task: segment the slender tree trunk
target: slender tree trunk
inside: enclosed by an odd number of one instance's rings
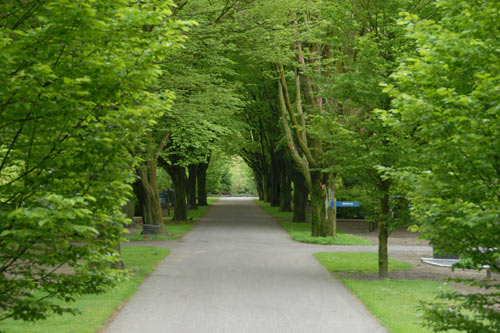
[[[336,213],[337,215],[336,206],[335,192],[334,183],[334,178],[330,176],[329,179],[331,183],[327,190],[327,195],[325,203],[327,216],[327,234],[335,238],[336,236]]]
[[[294,187],[293,198],[294,202],[293,213],[294,213],[292,221],[295,222],[306,222],[306,208],[308,193],[306,182],[304,177],[301,172],[294,170],[293,173],[293,179]]]
[[[280,205],[280,174],[281,174],[279,165],[275,157],[272,159],[271,172],[271,207],[279,207]]]
[[[135,214],[137,214],[137,216],[141,216],[143,221],[144,221],[144,205],[145,195],[143,186],[141,180],[138,178],[133,184],[133,189],[137,199],[138,203],[138,209],[135,209],[134,215]]]
[[[208,160],[206,163],[199,163],[197,166],[197,185],[198,201],[198,205],[201,206],[206,206],[208,205],[207,200],[206,179],[207,171],[209,164]]]
[[[272,189],[270,182],[270,173],[268,169],[264,174],[263,177],[264,197],[264,201],[270,203],[271,201],[272,193],[271,189]]]
[[[387,180],[382,180],[380,188],[381,192],[384,193],[380,200],[381,216],[380,216],[378,228],[379,228],[378,237],[379,241],[378,252],[378,278],[388,278],[388,244],[389,230],[388,226],[389,204],[389,194],[390,182]]]
[[[264,201],[264,192],[262,176],[258,171],[254,170],[253,171],[254,177],[254,181],[256,185],[256,187],[258,194],[259,200]]]
[[[197,199],[196,195],[197,189],[196,182],[197,176],[197,166],[192,164],[188,166],[189,177],[188,180],[188,203],[189,209],[195,209],[197,206]]]
[[[290,177],[288,174],[288,168],[282,168],[281,172],[280,193],[280,211],[285,212],[290,212],[292,211],[291,202],[291,182]]]
[[[172,165],[174,166],[169,166],[168,171],[173,181],[174,185],[174,194],[175,198],[174,209],[174,215],[172,219],[174,221],[187,221],[187,193],[188,181],[186,175],[185,168],[177,165]]]

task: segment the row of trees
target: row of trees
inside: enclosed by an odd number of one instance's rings
[[[134,189],[146,224],[161,225],[163,220],[159,203],[157,169],[162,168],[173,178],[176,200],[174,220],[186,220],[187,205],[206,204],[206,170],[214,152],[240,155],[252,169],[259,197],[284,211],[294,210],[294,221],[305,221],[305,200],[312,199],[312,236],[336,236],[335,212],[327,203],[354,188],[368,198],[367,218],[379,222],[379,277],[388,276],[387,242],[391,229],[411,221],[439,250],[469,258],[469,268],[489,264],[498,273],[498,178],[498,78],[498,10],[494,0],[466,1],[457,0],[321,1],[284,0],[114,1],[4,1],[0,6],[0,117],[0,204],[1,284],[0,300],[1,318],[41,319],[49,312],[72,311],[50,302],[52,298],[70,299],[76,294],[100,291],[116,279],[118,272],[110,268],[124,220],[119,210]],[[427,319],[437,329],[476,327],[481,332],[498,326],[498,285],[487,285],[495,291],[485,296],[450,295],[466,313],[429,305]]]
[[[429,240],[438,253],[454,253],[465,259],[458,266],[481,270],[481,265],[489,265],[491,272],[499,272],[499,190],[498,91],[499,84],[498,33],[498,4],[494,1],[464,1],[456,0],[422,1],[417,0],[371,1],[260,1],[241,10],[241,14],[235,21],[243,26],[244,36],[235,40],[245,59],[240,62],[244,94],[248,100],[242,114],[248,126],[242,138],[246,143],[241,153],[254,170],[261,197],[286,211],[290,188],[286,176],[293,178],[297,172],[306,186],[304,190],[294,179],[294,194],[299,197],[308,192],[312,202],[312,236],[335,236],[335,214],[327,209],[329,201],[349,186],[357,185],[374,200],[368,217],[378,222],[379,238],[379,277],[386,277],[388,272],[387,240],[393,228],[410,223]],[[498,283],[490,281],[466,281],[484,289],[480,293],[467,295],[452,293],[445,295],[447,302],[426,305],[425,317],[429,326],[437,330],[451,329],[492,332],[500,328]]]
[[[52,0],[48,1],[1,1],[0,6],[0,293],[0,319],[9,318],[31,320],[44,318],[50,313],[75,312],[72,308],[53,301],[58,298],[69,302],[78,294],[98,293],[115,284],[122,274],[111,267],[120,258],[115,250],[126,222],[120,209],[130,194],[134,177],[131,167],[139,168],[137,151],[143,139],[150,137],[150,128],[172,104],[173,95],[161,88],[162,64],[175,52],[183,38],[181,30],[185,23],[171,19],[171,3],[167,1],[132,2],[123,0],[67,1]]]

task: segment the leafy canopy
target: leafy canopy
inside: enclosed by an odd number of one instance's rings
[[[9,317],[27,320],[43,319],[51,312],[58,313],[75,310],[51,302],[55,297],[70,302],[74,295],[101,292],[121,278],[119,272],[111,269],[111,265],[118,257],[115,250],[124,220],[120,208],[130,191],[132,158],[129,151],[170,102],[170,93],[149,93],[161,73],[159,63],[181,39],[177,29],[181,24],[170,20],[170,1],[131,2],[124,0],[109,1],[105,0],[81,1],[52,0],[48,1],[3,1],[0,5],[0,297],[0,320]]]
[[[500,39],[500,11],[497,0],[474,1],[452,0],[440,0],[435,3],[441,19],[436,21],[419,19],[408,14],[404,23],[407,27],[409,36],[414,39],[417,46],[417,53],[404,60],[394,77],[397,83],[385,89],[395,99],[393,109],[384,115],[386,121],[399,135],[399,140],[411,151],[415,152],[412,166],[398,171],[400,177],[406,180],[411,187],[410,195],[413,203],[413,215],[423,235],[442,253],[452,253],[466,259],[456,266],[481,269],[481,265],[489,265],[492,272],[499,272],[500,217],[500,157],[500,103]],[[474,281],[474,285],[487,288],[488,293],[464,295],[450,293],[444,297],[452,303],[437,303],[426,307],[427,325],[436,330],[454,329],[478,332],[498,332],[500,328],[500,314],[498,307],[500,296],[498,282]]]

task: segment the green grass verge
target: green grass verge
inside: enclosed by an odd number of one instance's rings
[[[447,284],[436,281],[414,280],[376,280],[372,281],[360,280],[342,279],[344,285],[355,294],[391,333],[402,333],[431,332],[433,331],[422,326],[421,314],[418,308],[420,301],[429,301],[433,299],[443,290],[449,290],[450,288]]]
[[[451,289],[447,284],[436,281],[412,280],[394,280],[390,279],[380,280],[357,280],[345,278],[341,280],[350,291],[355,294],[391,333],[433,332],[422,326],[421,315],[418,308],[421,301],[429,301],[435,298],[441,291]],[[314,255],[322,265],[330,271],[337,273],[377,273],[377,253],[331,253],[321,252]],[[389,270],[410,270],[413,266],[408,263],[389,259]]]
[[[311,237],[311,224],[307,223],[298,223],[283,221],[279,223],[290,235],[292,239],[300,242],[324,245],[355,245],[362,246],[375,245],[369,241],[362,237],[350,234],[347,234],[337,229],[337,238],[329,237]]]
[[[375,245],[362,237],[350,234],[347,234],[337,229],[337,238],[329,237],[311,237],[311,223],[295,223],[290,221],[293,217],[293,212],[280,212],[278,207],[271,207],[270,204],[259,200],[255,199],[256,203],[268,213],[275,218],[285,219],[284,221],[280,221],[280,225],[288,232],[293,240],[305,243],[308,243],[324,245]]]
[[[272,216],[276,218],[283,218],[290,219],[290,221],[293,217],[293,212],[281,212],[279,211],[279,207],[271,207],[270,204],[260,200],[256,199],[254,199],[256,203],[268,213]]]
[[[74,316],[70,314],[66,314],[59,316],[55,316],[43,321],[31,322],[8,320],[1,323],[0,329],[6,332],[41,333],[50,333],[69,332],[76,333],[95,332],[99,330],[116,308],[123,302],[131,297],[136,291],[147,275],[148,275],[154,270],[154,266],[167,256],[171,250],[144,246],[122,246],[122,255],[125,266],[132,272],[129,279],[119,283],[116,287],[105,293],[100,295],[88,295],[77,297],[75,307],[79,309],[82,314]]]
[[[336,253],[328,252],[315,253],[314,255],[321,264],[330,271],[335,272],[358,273],[378,273],[378,254],[374,252],[358,252],[346,253],[334,252]],[[400,270],[411,270],[414,265],[404,262],[393,260],[389,258],[389,271]]]
[[[176,222],[170,221],[169,217],[164,218],[164,232],[167,234],[149,235],[141,235],[141,230],[136,230],[133,234],[129,234],[124,237],[130,241],[138,241],[161,240],[176,240],[181,238],[193,228],[194,224],[199,217],[203,215],[210,205],[211,205],[219,198],[215,197],[208,197],[207,202],[208,206],[200,206],[195,209],[188,211],[188,221]]]

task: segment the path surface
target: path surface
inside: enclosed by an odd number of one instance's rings
[[[114,333],[137,332],[229,332],[233,333],[244,332],[349,332],[387,332],[356,298],[351,294],[311,256],[313,247],[318,253],[323,247],[302,246],[289,238],[288,234],[250,199],[219,199],[206,213],[187,236],[176,245],[169,256],[164,260],[108,327],[106,332]]]

